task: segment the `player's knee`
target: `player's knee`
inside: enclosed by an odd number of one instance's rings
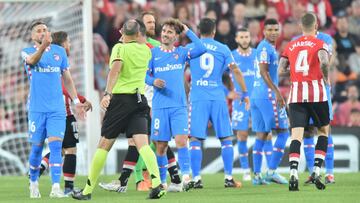
[[[98,146],[98,148],[103,149],[107,151],[109,151],[114,143],[116,139],[108,139],[103,136],[102,138],[101,136]]]
[[[167,142],[157,141],[156,144],[156,150],[157,154],[161,155],[162,156],[166,154],[167,150],[168,144]]]
[[[177,148],[179,148],[186,147],[187,145],[188,138],[187,135],[179,135],[175,137],[175,141]]]
[[[264,140],[266,140],[270,138],[271,140],[271,136],[272,137],[270,133],[262,132],[258,132],[256,133],[257,139]]]
[[[64,154],[72,154],[76,155],[77,151],[77,148],[76,147],[73,147],[69,148],[64,148]]]
[[[135,146],[135,142],[134,142],[133,138],[129,138],[128,141],[128,145],[131,146]]]
[[[248,132],[246,131],[237,131],[236,136],[237,134],[237,139],[240,141],[246,141],[248,138]]]
[[[329,125],[325,126],[318,128],[318,132],[319,136],[328,136],[329,132]]]

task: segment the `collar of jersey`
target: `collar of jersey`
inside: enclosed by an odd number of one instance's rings
[[[45,50],[46,52],[51,51],[49,50],[51,49],[49,45]],[[37,50],[39,50],[39,46],[38,48],[35,44],[33,47]]]
[[[168,53],[171,53],[175,51],[176,47],[174,45],[173,49],[169,50],[165,49],[161,46],[159,47],[161,51]]]
[[[240,56],[250,56],[252,52],[252,50],[250,47],[250,52],[245,54],[241,53],[239,50],[240,49],[236,49]]]

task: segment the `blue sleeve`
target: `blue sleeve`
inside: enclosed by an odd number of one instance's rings
[[[60,67],[62,72],[65,70],[69,69],[69,64],[67,55],[65,49],[62,48],[61,51],[62,49],[62,56],[63,54],[62,59],[61,67]]]
[[[193,58],[199,57],[201,55],[206,52],[206,48],[203,44],[201,40],[195,35],[195,33],[190,30],[189,29],[186,33],[187,37],[192,41],[194,45],[192,49],[188,49],[188,58],[192,59]]]
[[[257,62],[261,63],[270,64],[270,61],[271,57],[268,51],[269,50],[266,46],[262,46],[257,48],[258,52],[257,50],[257,58],[260,60]]]
[[[227,46],[224,46],[224,52],[225,60],[225,64],[223,64],[227,67],[231,66],[229,65],[231,64],[235,64],[235,61],[233,56],[230,50]]]
[[[149,62],[148,69],[146,74],[145,83],[148,85],[153,86],[154,80],[156,79],[152,76],[153,74],[153,58],[155,57],[152,57]]]

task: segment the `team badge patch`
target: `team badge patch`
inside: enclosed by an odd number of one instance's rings
[[[177,54],[173,54],[174,57],[177,61],[179,57],[179,55]]]
[[[58,61],[60,60],[60,56],[56,54],[53,55],[55,60]]]
[[[267,61],[267,52],[265,47],[264,47],[260,54],[260,61]]]

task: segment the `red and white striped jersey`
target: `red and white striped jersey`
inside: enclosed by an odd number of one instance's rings
[[[290,42],[286,47],[282,55],[282,57],[288,58],[290,66],[290,77],[291,85],[289,98],[288,103],[295,103],[318,102],[323,102],[328,100],[326,93],[325,84],[322,71],[320,67],[320,63],[318,57],[318,51],[322,49],[328,51],[327,45],[322,41],[312,36],[303,36],[295,40]]]

